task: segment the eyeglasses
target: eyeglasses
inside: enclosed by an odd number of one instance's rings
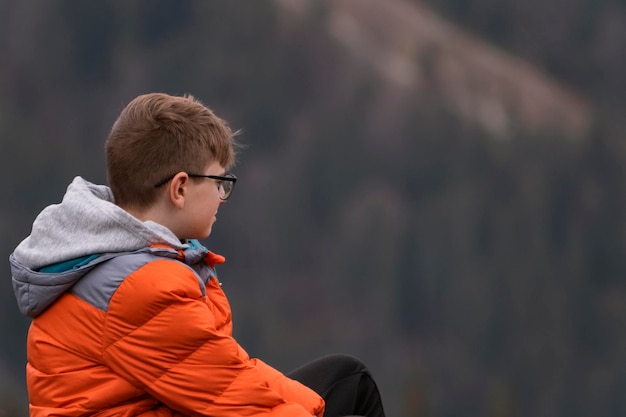
[[[209,175],[191,174],[187,173],[188,176],[194,178],[207,178],[216,180],[219,192],[220,192],[219,197],[221,200],[226,201],[231,195],[235,185],[237,178],[234,174],[227,174],[224,176]],[[161,181],[154,185],[155,189],[165,184],[174,178],[176,174]]]
[[[227,174],[224,176],[206,175],[192,174],[188,174],[189,177],[196,178],[207,178],[216,180],[217,185],[220,193],[219,198],[225,202],[231,195],[237,180],[236,176],[233,174]]]

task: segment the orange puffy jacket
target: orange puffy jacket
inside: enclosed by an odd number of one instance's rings
[[[186,251],[162,247],[153,247],[133,252],[94,256],[79,260],[67,270],[34,272],[20,266],[16,260],[12,259],[14,282],[28,286],[44,275],[49,286],[64,286],[63,294],[49,306],[33,306],[44,310],[34,318],[29,331],[27,377],[31,416],[123,416],[306,417],[323,415],[324,401],[316,393],[257,359],[251,359],[232,336],[231,310],[215,274],[214,266],[224,259],[201,247]],[[35,297],[26,302],[37,304]]]

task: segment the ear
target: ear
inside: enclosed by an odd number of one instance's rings
[[[177,173],[169,183],[168,194],[171,202],[176,208],[180,209],[184,208],[185,200],[187,193],[186,187],[188,186],[190,179],[187,173],[183,172]]]

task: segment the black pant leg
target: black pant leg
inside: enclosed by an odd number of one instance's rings
[[[377,386],[366,366],[358,359],[352,356],[341,354],[331,354],[304,365],[291,372],[287,376],[298,381],[314,390],[323,397],[326,403],[325,417],[338,417],[355,415],[369,417],[384,417],[382,402]]]

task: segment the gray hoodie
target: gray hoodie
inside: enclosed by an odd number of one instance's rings
[[[10,258],[14,291],[21,312],[32,317],[36,316],[68,289],[95,265],[120,253],[140,250],[155,244],[164,244],[176,249],[187,249],[189,244],[181,242],[168,228],[151,221],[142,222],[115,204],[111,190],[107,186],[93,184],[77,176],[69,186],[61,203],[48,206],[38,215],[33,224],[31,234],[18,245]],[[53,269],[54,273],[41,272],[41,268],[62,265]]]

